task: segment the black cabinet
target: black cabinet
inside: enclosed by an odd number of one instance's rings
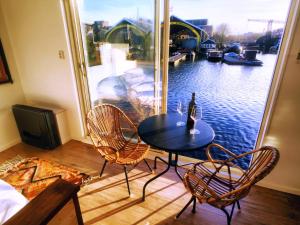
[[[23,105],[18,104],[12,107],[13,112],[18,128],[22,141],[30,145],[46,149],[53,149],[61,144],[60,136],[58,131],[56,119],[53,111],[46,109]]]

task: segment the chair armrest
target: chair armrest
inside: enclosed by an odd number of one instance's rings
[[[211,152],[210,151],[212,147],[216,147],[217,148],[228,155],[233,158],[237,158],[237,155],[232,152],[229,150],[218,144],[214,143],[213,143],[209,145],[206,150],[206,154],[208,158],[210,161],[214,161],[214,160],[211,155]]]
[[[80,187],[61,179],[59,179],[50,185],[42,192],[11,218],[2,225],[16,225],[20,224],[25,225],[43,225],[48,223],[66,204],[69,200],[73,199],[74,204],[78,223],[79,225],[83,225],[82,217],[81,215],[80,208],[77,196],[77,192],[79,191]]]
[[[216,164],[223,164],[227,163],[232,165],[231,166],[235,165],[231,163],[233,160],[238,158],[238,156],[232,152],[222,146],[218,144],[212,143],[206,149],[206,154],[209,162],[210,161],[217,170]],[[211,148],[212,148],[215,147],[229,156],[230,157],[224,160],[214,159],[211,154]]]

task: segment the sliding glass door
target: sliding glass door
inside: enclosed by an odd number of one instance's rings
[[[99,1],[91,0],[77,0],[78,16],[80,24],[84,58],[85,62],[83,66],[86,74],[87,84],[91,107],[104,103],[114,104],[121,109],[136,123],[153,114],[158,113],[160,106],[160,57],[159,50],[160,52],[159,6],[155,0],[130,0],[126,1],[120,0],[103,0]]]
[[[273,74],[278,66],[278,57],[285,27],[290,1],[277,0],[271,1],[258,1],[251,5],[245,2],[236,0],[225,1],[217,0],[208,1],[180,0],[65,0],[72,6],[74,15],[72,19],[77,43],[77,60],[80,65],[80,79],[82,90],[85,108],[91,108],[102,103],[114,104],[123,110],[136,124],[153,114],[176,111],[176,106],[179,101],[187,108],[192,92],[196,92],[196,102],[202,109],[202,118],[212,126],[216,133],[215,142],[219,143],[237,154],[248,151],[255,147],[265,109],[270,87],[273,83]],[[202,150],[189,157],[204,158]],[[241,166],[246,168],[250,159],[244,161]]]

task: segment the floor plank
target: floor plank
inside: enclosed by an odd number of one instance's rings
[[[192,215],[190,207],[185,211],[178,220],[173,219],[190,198],[190,194],[187,193],[182,183],[173,170],[167,173],[160,178],[149,184],[147,188],[147,195],[145,203],[141,201],[143,184],[153,176],[143,162],[129,172],[129,177],[132,196],[128,196],[127,188],[122,168],[114,165],[108,165],[101,179],[97,176],[104,161],[103,161],[98,153],[89,145],[76,141],[71,141],[53,150],[46,150],[37,148],[24,144],[19,144],[11,148],[0,153],[0,163],[17,155],[24,157],[38,157],[58,162],[75,168],[92,176],[93,180],[87,185],[83,187],[79,193],[79,199],[84,221],[86,225],[99,224],[127,224],[137,225],[140,224],[146,225],[157,224],[161,225],[170,224],[226,224],[226,218],[222,211],[216,209],[210,206],[197,204],[197,213]],[[255,186],[247,197],[241,201],[242,211],[236,210],[233,216],[232,224],[260,224],[291,225],[300,224],[300,197],[293,195],[261,187]],[[164,169],[165,164],[159,164],[157,171],[158,172]],[[153,161],[149,160],[152,166]]]

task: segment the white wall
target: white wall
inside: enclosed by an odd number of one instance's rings
[[[23,91],[20,82],[18,71],[15,62],[15,57],[12,51],[12,47],[8,36],[6,30],[6,25],[4,21],[1,5],[0,6],[0,36],[5,53],[9,66],[10,70],[14,83],[4,84],[0,84],[0,151],[12,146],[20,141],[20,139],[12,112],[10,107],[14,104],[20,103],[24,103],[25,99]]]
[[[275,146],[280,149],[281,157],[277,167],[275,168],[273,172],[260,183],[261,185],[296,194],[300,195],[300,61],[295,60],[300,49],[300,18],[298,18],[295,35],[294,34],[291,51],[288,56],[288,59],[285,70],[283,80],[280,87],[279,93],[271,121],[270,127],[266,137],[265,136],[264,144],[270,144]]]
[[[1,0],[0,3],[4,14],[4,18],[7,25],[7,29],[10,39],[18,70],[21,75],[21,82],[27,102],[32,103],[32,102],[46,104],[67,109],[67,114],[70,138],[77,139],[82,139],[83,133],[77,91],[69,54],[66,34],[63,21],[61,6],[59,0]],[[59,59],[58,54],[58,50],[63,50],[65,54],[65,59]]]

